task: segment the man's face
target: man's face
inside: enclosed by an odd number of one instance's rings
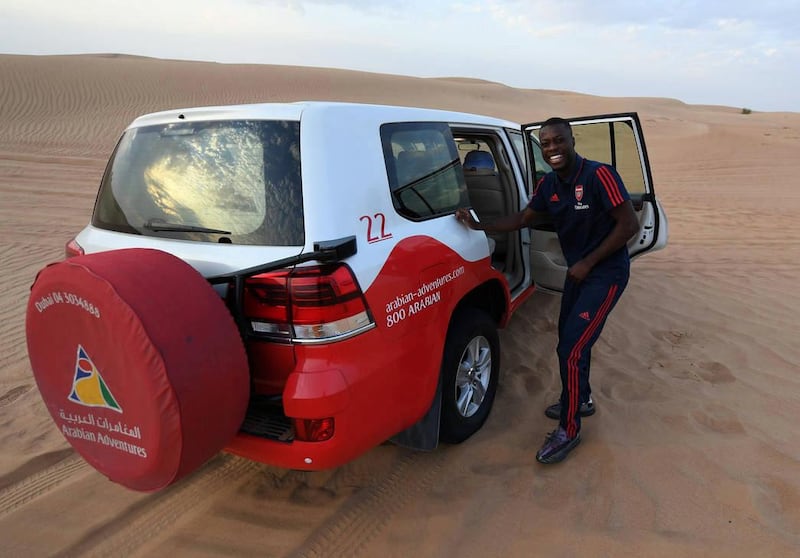
[[[545,161],[556,171],[569,169],[572,165],[575,159],[576,154],[575,149],[575,141],[570,129],[566,125],[560,124],[542,127],[539,133],[540,143]]]

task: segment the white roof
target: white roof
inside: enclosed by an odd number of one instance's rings
[[[428,121],[469,124],[479,124],[508,127],[518,129],[521,124],[488,116],[460,112],[413,107],[322,101],[301,101],[289,103],[268,103],[202,107],[175,109],[148,114],[136,118],[129,127],[136,127],[180,121],[191,121],[261,119],[300,120],[303,115],[312,113],[324,119],[341,117],[348,118],[357,113],[363,116],[369,115],[369,119],[384,122],[413,121]]]

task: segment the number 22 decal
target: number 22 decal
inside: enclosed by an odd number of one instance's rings
[[[384,213],[376,213],[371,217],[367,215],[362,216],[358,219],[361,221],[367,220],[367,239],[368,243],[373,243],[392,238],[392,234],[385,232],[386,219]],[[378,221],[380,221],[380,235],[373,235],[373,225],[378,225]]]

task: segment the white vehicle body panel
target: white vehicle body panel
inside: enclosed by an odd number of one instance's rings
[[[379,133],[381,124],[397,122],[441,122],[494,128],[517,128],[518,124],[500,119],[463,113],[417,108],[322,102],[298,102],[300,103],[248,105],[170,110],[139,117],[127,128],[183,122],[225,120],[299,120],[301,124],[303,203],[305,218],[305,245],[301,247],[245,246],[165,239],[114,232],[88,226],[75,239],[89,253],[132,247],[154,248],[169,252],[190,264],[206,277],[250,267],[312,250],[314,242],[356,235],[359,241],[358,253],[351,260],[363,289],[367,289],[378,274],[383,263],[399,241],[411,235],[426,235],[447,243],[467,261],[476,261],[488,255],[488,244],[474,239],[486,237],[483,233],[467,229],[448,216],[414,222],[398,214],[393,208]],[[389,240],[372,244],[365,242],[368,222],[381,213],[383,230],[393,236]],[[448,237],[457,241],[447,242]]]

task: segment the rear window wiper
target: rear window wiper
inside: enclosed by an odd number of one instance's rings
[[[147,229],[156,232],[192,232],[216,234],[231,235],[230,231],[176,223],[169,223],[160,218],[151,218],[142,226]]]

